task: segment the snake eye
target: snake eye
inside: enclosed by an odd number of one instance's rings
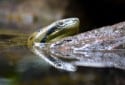
[[[65,24],[63,22],[59,22],[58,24],[59,26],[63,26]]]

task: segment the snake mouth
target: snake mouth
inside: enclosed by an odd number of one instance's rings
[[[33,44],[34,44],[35,38],[34,36],[36,36],[38,32],[34,32],[34,33],[30,35],[27,41],[27,44],[28,48],[32,48]]]

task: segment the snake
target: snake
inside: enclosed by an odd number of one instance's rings
[[[43,59],[47,62],[52,66],[58,69],[64,70],[67,71],[72,71],[72,72],[76,71],[78,66],[97,67],[101,67],[101,68],[105,67],[110,68],[108,67],[116,68],[120,69],[125,70],[125,26],[125,22],[122,22],[111,26],[101,27],[97,29],[92,30],[87,32],[78,34],[80,22],[78,18],[66,18],[68,19],[64,19],[56,21],[49,25],[44,28],[40,29],[40,30],[33,33],[28,39],[28,46],[32,51],[32,52],[38,56],[42,59]]]

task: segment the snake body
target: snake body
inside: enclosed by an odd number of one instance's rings
[[[78,18],[67,18],[69,19],[65,19],[57,21],[46,27],[45,30],[40,30],[40,31],[33,34],[28,40],[29,44],[28,42],[29,47],[31,47],[33,52],[40,57],[56,68],[65,70],[70,71],[76,71],[77,66],[81,66],[98,67],[113,67],[121,69],[125,69],[125,26],[125,22],[116,25],[104,27],[83,33],[75,35],[77,33],[79,25],[79,21]],[[75,36],[70,36],[73,35],[74,35]]]

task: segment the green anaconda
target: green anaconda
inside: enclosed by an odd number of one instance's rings
[[[58,69],[60,69],[68,71],[75,71],[77,70],[77,66],[99,67],[112,67],[121,69],[125,69],[125,26],[125,22],[119,23],[115,25],[105,27],[101,27],[101,28],[89,31],[84,33],[78,34],[79,26],[79,19],[77,18],[67,18],[69,19],[64,19],[56,21],[49,25],[44,28],[40,29],[40,30],[35,32],[28,38],[27,45],[30,50],[35,54],[46,61],[47,62],[54,67]]]

